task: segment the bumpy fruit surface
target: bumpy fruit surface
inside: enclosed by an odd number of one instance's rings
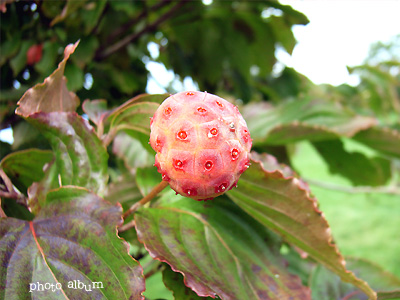
[[[220,195],[236,186],[239,177],[249,166],[249,154],[252,142],[246,123],[236,106],[217,96],[202,92],[182,92],[171,96],[162,103],[151,119],[151,127],[150,144],[156,152],[155,165],[165,181],[169,181],[171,188],[181,195],[198,200],[208,200]]]

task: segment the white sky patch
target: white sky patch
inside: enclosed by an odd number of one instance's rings
[[[13,144],[14,140],[13,135],[13,131],[11,127],[0,130],[0,141],[7,142],[5,143]]]
[[[362,64],[368,54],[370,45],[377,41],[389,41],[391,37],[400,34],[400,1],[377,0],[373,1],[343,1],[281,0],[281,4],[286,4],[303,13],[309,18],[310,22],[307,26],[294,26],[293,31],[298,42],[291,56],[286,53],[276,52],[279,60],[290,67],[305,75],[316,84],[326,83],[337,85],[344,83],[357,84],[359,78],[349,75],[346,66],[353,66]]]

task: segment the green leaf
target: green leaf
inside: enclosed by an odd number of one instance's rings
[[[124,208],[128,208],[134,203],[141,199],[143,196],[138,187],[135,179],[136,177],[130,174],[126,174],[121,177],[116,181],[112,183],[107,186],[107,192],[104,198],[112,203],[121,203]]]
[[[46,78],[44,82],[36,85],[28,90],[17,103],[19,106],[16,110],[16,114],[17,114],[23,117],[27,117],[31,114],[38,112],[73,111],[76,109],[79,104],[79,98],[73,93],[67,90],[65,77],[63,76],[66,63],[70,55],[73,53],[79,42],[72,45],[67,46],[65,50],[65,57],[58,67],[50,76]]]
[[[69,64],[65,66],[65,71],[64,73],[67,80],[67,86],[68,90],[73,91],[80,90],[83,86],[84,76],[83,71],[80,67],[74,64]]]
[[[136,181],[139,188],[142,194],[142,195],[146,195],[150,193],[153,188],[158,184],[159,184],[162,179],[160,173],[158,173],[157,168],[153,166],[150,167],[140,168],[137,169],[136,176]]]
[[[45,205],[48,192],[53,189],[57,188],[60,186],[58,174],[58,169],[55,160],[47,165],[43,168],[44,176],[40,181],[38,180],[31,185],[28,189],[27,194],[28,192],[28,205],[31,211],[36,214],[39,212],[41,207]]]
[[[319,141],[337,138],[339,136],[353,137],[357,132],[376,125],[377,119],[357,115],[332,102],[317,100],[303,99],[295,101],[287,102],[273,108],[269,104],[263,103],[256,103],[245,106],[242,112],[251,133],[254,145],[268,144],[279,145],[306,139]]]
[[[86,4],[84,3],[88,1],[86,0],[77,1],[71,0],[67,0],[66,4],[62,11],[60,15],[58,15],[54,18],[50,24],[52,26],[62,21],[70,15]]]
[[[396,130],[387,128],[376,127],[370,128],[366,130],[361,131],[353,137],[355,140],[360,142],[368,146],[381,152],[395,157],[400,158],[400,132]]]
[[[234,202],[262,224],[272,229],[281,235],[285,240],[306,252],[312,257],[336,273],[345,281],[350,282],[360,288],[372,299],[376,299],[376,294],[365,282],[357,278],[344,267],[344,260],[333,243],[328,224],[318,207],[317,200],[311,197],[307,185],[293,177],[286,177],[279,171],[265,171],[260,163],[254,160],[251,166],[240,178],[237,188],[226,193]]]
[[[5,40],[5,42],[1,44],[0,49],[1,56],[0,61],[0,66],[2,66],[7,60],[16,55],[21,45],[21,33],[19,32],[18,34],[9,39]]]
[[[56,66],[57,59],[59,54],[60,46],[59,44],[54,42],[55,41],[48,41],[43,44],[43,50],[42,59],[37,63],[36,63],[34,67],[36,71],[37,71],[44,76],[45,76],[49,75],[54,69],[55,64]]]
[[[102,194],[108,179],[107,170],[108,153],[86,120],[85,120],[75,113],[71,112],[54,112],[50,113],[38,113],[31,115],[28,119],[49,141],[56,157],[56,163],[60,181],[62,185],[74,185],[87,188],[92,191]]]
[[[87,35],[91,33],[91,32],[95,27],[98,23],[101,16],[106,6],[109,2],[105,0],[100,0],[92,2],[91,2],[87,5],[84,7],[84,11],[82,13],[82,20],[85,25],[85,34]]]
[[[199,300],[204,299],[204,297],[200,297],[190,289],[184,285],[183,278],[183,277],[180,273],[172,271],[169,267],[167,267],[163,270],[162,275],[162,277],[163,281],[167,288],[173,292],[174,299],[177,300]],[[212,299],[209,297],[207,297],[207,299]]]
[[[397,291],[385,292],[378,292],[378,300],[400,300],[400,290],[395,290]]]
[[[150,117],[152,117],[159,106],[160,103],[166,99],[170,95],[164,94],[158,94],[152,95],[142,94],[126,102],[117,108],[108,116],[108,120],[110,123],[110,131],[113,130],[117,133],[119,130],[132,131],[136,131],[144,133],[148,135],[150,134]]]
[[[83,102],[82,107],[83,110],[88,116],[91,121],[98,126],[102,123],[103,123],[103,119],[107,116],[108,111],[107,106],[107,101],[103,99],[95,100],[88,100],[88,99]]]
[[[76,65],[83,69],[83,67],[93,61],[94,56],[96,51],[99,46],[99,42],[97,37],[93,35],[89,35],[81,38],[79,45],[71,59]]]
[[[275,235],[271,234],[267,229],[256,222],[225,197],[220,197],[210,202],[204,203],[169,194],[165,201],[159,202],[157,206],[152,208],[143,208],[135,214],[136,228],[139,240],[143,242],[152,257],[169,264],[174,271],[182,273],[185,278],[185,284],[200,296],[208,296],[213,298],[217,295],[222,299],[310,299],[309,290],[302,286],[299,278],[288,273],[279,254],[279,249],[274,248],[278,242]]]
[[[391,176],[391,168],[390,161],[381,157],[367,158],[364,154],[357,152],[348,152],[344,149],[343,144],[340,140],[329,140],[331,141],[314,142],[313,145],[328,164],[331,174],[339,174],[351,180],[354,185],[364,185],[377,186],[386,184]]]
[[[113,153],[124,161],[125,165],[128,170],[133,170],[139,167],[153,166],[154,162],[155,153],[149,153],[142,145],[138,140],[133,138],[125,132],[118,133],[113,142]]]
[[[54,158],[52,151],[33,149],[25,150],[11,153],[2,159],[0,163],[0,166],[8,176],[12,182],[21,192],[26,193],[28,187],[34,182],[39,181],[43,178],[44,174],[43,168],[47,164],[51,162]]]
[[[10,65],[13,71],[14,78],[15,77],[26,67],[27,59],[27,52],[30,47],[34,44],[34,40],[26,40],[28,41],[23,41],[21,42],[21,46],[17,55],[13,57],[10,61]]]
[[[350,299],[359,299],[361,300],[366,299],[366,295],[350,284],[342,282],[339,277],[325,268],[321,265],[318,265],[314,270],[310,279],[310,285],[312,292],[312,298],[320,300],[343,299],[347,296],[353,295]],[[399,287],[400,285],[400,280],[384,270],[370,262],[364,260],[352,258],[346,258],[347,263],[347,267],[360,277],[367,281],[375,291],[381,291],[377,293],[383,295]],[[378,299],[381,299],[378,295]]]
[[[34,148],[39,147],[48,148],[48,144],[46,144],[46,140],[41,136],[39,131],[33,126],[28,122],[23,120],[13,126],[13,138],[14,140],[12,146],[12,150],[16,150],[20,148]]]
[[[145,288],[142,269],[138,262],[128,255],[128,245],[116,235],[116,227],[122,223],[120,205],[111,205],[102,199],[84,189],[69,187],[52,191],[47,198],[48,205],[44,207],[32,222],[28,222],[12,218],[0,219],[0,298],[10,300],[39,298],[44,299],[143,299],[142,294]],[[61,284],[62,288],[58,290],[30,291],[33,287],[32,283],[37,283],[47,284]],[[83,284],[87,285],[85,290],[70,288],[74,280],[78,280]],[[94,287],[92,282],[102,282],[102,288]],[[87,288],[93,291],[86,292]]]

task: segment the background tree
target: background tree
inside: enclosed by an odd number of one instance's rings
[[[291,54],[296,42],[291,29],[294,24],[308,24],[303,14],[275,1],[214,1],[208,6],[199,1],[103,1],[5,1],[1,3],[1,129],[11,126],[14,136],[13,145],[1,142],[1,202],[0,257],[3,261],[0,280],[0,298],[24,299],[30,295],[26,288],[30,279],[65,282],[75,279],[109,282],[102,293],[108,297],[141,299],[146,281],[146,298],[185,299],[218,296],[223,299],[368,299],[396,299],[400,296],[400,269],[398,236],[399,220],[399,167],[400,147],[399,102],[398,41],[374,46],[365,64],[351,69],[360,74],[360,85],[354,86],[315,85],[290,67],[277,73],[275,52],[278,47]],[[238,189],[205,204],[174,195],[168,188],[149,205],[128,216],[126,212],[162,179],[153,166],[155,153],[149,146],[149,118],[166,95],[143,95],[151,76],[146,66],[150,61],[160,63],[173,72],[174,79],[166,90],[175,93],[183,80],[190,77],[200,89],[222,96],[239,106],[253,137],[252,167],[241,177]],[[382,264],[382,268],[363,259],[346,256],[346,269],[336,246],[332,244],[325,213],[340,248],[353,255],[371,259]],[[84,297],[66,288],[57,296]],[[126,217],[122,225],[121,212],[117,203],[121,203]],[[21,265],[29,278],[20,281]],[[120,236],[130,243],[129,256]],[[34,261],[44,268],[34,273]],[[323,213],[319,210],[314,195],[318,197]],[[30,247],[17,248],[15,241]],[[20,259],[10,262],[11,253]],[[361,218],[349,225],[354,215]]]

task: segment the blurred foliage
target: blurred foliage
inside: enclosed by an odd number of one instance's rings
[[[184,79],[191,78],[199,89],[224,97],[238,106],[248,124],[253,140],[253,166],[242,178],[238,188],[208,204],[191,203],[167,190],[152,206],[142,209],[135,219],[142,221],[136,228],[155,228],[140,231],[141,241],[147,238],[145,250],[134,230],[120,234],[131,244],[131,255],[142,263],[153,296],[169,287],[174,292],[164,296],[169,299],[199,298],[188,286],[187,277],[196,274],[190,286],[203,295],[240,295],[247,298],[250,290],[239,285],[245,281],[237,277],[233,288],[220,273],[218,263],[213,262],[212,278],[208,281],[209,272],[195,271],[196,263],[186,264],[182,256],[198,255],[208,262],[217,258],[228,268],[243,268],[246,279],[258,284],[261,292],[266,292],[263,277],[293,289],[282,292],[300,299],[328,300],[338,296],[348,299],[367,299],[355,286],[367,293],[371,292],[367,284],[346,271],[336,247],[331,242],[325,217],[319,210],[306,181],[336,196],[331,190],[353,193],[400,195],[400,35],[387,42],[373,45],[365,64],[347,69],[361,79],[358,85],[316,85],[293,69],[282,66],[274,55],[278,49],[291,53],[296,43],[291,26],[308,24],[307,16],[276,1],[214,1],[207,6],[200,1],[127,1],[88,0],[76,1],[8,1],[1,1],[0,64],[0,129],[12,126],[14,137],[12,146],[1,142],[0,187],[2,209],[8,217],[30,220],[49,210],[48,195],[61,184],[75,186],[77,190],[59,190],[69,202],[81,188],[86,188],[125,210],[138,201],[161,179],[153,166],[154,152],[148,144],[149,118],[168,94],[144,95],[149,81],[158,79],[149,70],[148,63],[157,63],[171,71],[173,80],[162,86],[170,94],[181,90]],[[396,287],[398,280],[374,265],[350,259],[357,275],[379,291],[378,299],[391,299],[400,293]],[[313,155],[325,163],[328,172],[340,178],[345,186],[325,182],[309,165],[297,167],[302,142],[308,143]],[[151,259],[147,249],[165,251],[163,261],[184,272],[186,285],[168,266]],[[158,223],[175,248],[185,246],[176,257],[160,242],[163,236],[155,234]],[[219,239],[211,246],[203,241],[203,231],[211,230]],[[396,253],[396,238],[388,234],[386,253]],[[186,247],[179,233],[191,226]],[[390,284],[378,285],[374,274],[390,279]],[[387,219],[400,216],[394,209]],[[322,263],[337,275],[332,274],[317,263]],[[211,257],[202,247],[216,252]],[[94,210],[101,215],[102,204]],[[274,279],[268,271],[275,268]],[[227,244],[233,252],[225,253]],[[274,154],[283,165],[267,153]],[[344,284],[343,279],[355,285]],[[281,235],[270,232],[271,228]],[[310,285],[313,291],[308,295]]]
[[[172,69],[179,80],[191,75],[201,90],[232,95],[247,102],[255,98],[271,98],[268,90],[259,89],[260,85],[265,84],[276,62],[275,51],[278,45],[290,53],[294,49],[295,41],[291,28],[294,24],[305,24],[309,21],[304,15],[275,1],[257,1],[243,2],[217,1],[207,6],[200,1],[86,1],[59,2],[39,1],[18,1],[5,5],[6,10],[1,19],[1,118],[3,127],[13,122],[12,114],[16,102],[28,87],[40,82],[54,70],[65,46],[80,39],[80,45],[65,71],[69,89],[76,92],[80,99],[103,97],[113,106],[135,95],[145,92],[149,71],[145,68],[148,61],[162,62],[167,69]],[[150,42],[157,46],[159,55],[149,52],[148,46]]]

